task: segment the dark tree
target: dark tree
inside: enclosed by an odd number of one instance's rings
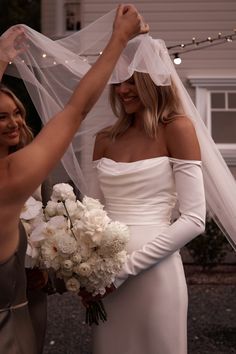
[[[41,5],[41,0],[0,0],[0,33],[4,32],[8,28],[13,25],[21,23],[21,24],[25,24],[33,28],[38,31],[40,31],[40,21],[41,15],[40,11]]]

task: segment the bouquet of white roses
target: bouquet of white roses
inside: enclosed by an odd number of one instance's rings
[[[42,213],[42,206],[32,198],[25,205],[21,218],[26,227],[27,234],[29,239],[27,253],[33,261],[32,263],[42,268],[53,269],[58,277],[64,280],[67,290],[79,293],[81,288],[94,295],[103,295],[114,281],[116,275],[118,274],[127,258],[127,254],[125,249],[129,238],[129,231],[126,225],[116,221],[111,221],[104,209],[103,205],[97,200],[85,196],[81,202],[77,200],[72,187],[68,184],[63,183],[54,185],[52,195],[45,208]],[[96,322],[97,312],[94,316],[88,313],[89,322]],[[104,311],[99,302],[103,315],[99,317],[104,319]]]

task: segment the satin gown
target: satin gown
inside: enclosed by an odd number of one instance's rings
[[[0,354],[37,354],[37,348],[35,336],[28,308],[26,296],[26,280],[24,264],[27,241],[24,229],[22,225],[20,225],[20,236],[18,249],[16,251],[8,260],[0,264],[0,346]]]
[[[187,354],[187,310],[188,300],[186,282],[181,258],[178,250],[152,267],[133,277],[129,277],[116,291],[103,299],[109,321],[93,327],[93,354]],[[171,160],[167,157],[158,157],[129,163],[118,163],[107,158],[95,161],[94,165],[104,198],[105,208],[112,219],[126,223],[130,230],[130,240],[128,246],[128,253],[141,248],[147,242],[152,240],[159,233],[169,226],[172,214],[177,198],[171,164]]]

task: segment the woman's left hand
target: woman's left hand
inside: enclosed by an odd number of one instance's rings
[[[25,33],[23,28],[19,26],[14,26],[5,31],[0,37],[0,60],[6,62],[12,61],[20,54],[26,50],[26,40]]]

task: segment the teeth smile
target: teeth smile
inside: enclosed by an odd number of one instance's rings
[[[135,99],[135,97],[131,97],[127,98],[123,98],[122,100],[125,102],[127,102],[131,101]]]

